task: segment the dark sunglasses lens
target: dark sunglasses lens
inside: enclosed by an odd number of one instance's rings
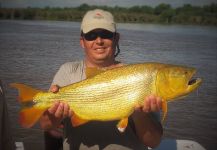
[[[104,31],[96,32],[92,31],[94,32],[89,32],[85,34],[84,33],[84,38],[89,41],[95,40],[98,36],[101,38],[105,39],[109,39],[113,38],[114,34],[114,33],[108,31]]]
[[[93,32],[89,32],[89,33],[84,34],[84,38],[89,41],[95,40],[97,37],[97,33]]]
[[[103,31],[105,32],[101,32],[100,37],[104,39],[109,39],[113,38],[114,34],[114,33],[107,31]]]

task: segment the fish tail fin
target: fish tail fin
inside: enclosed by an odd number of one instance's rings
[[[18,89],[19,93],[19,98],[18,96],[19,102],[23,103],[24,102],[28,102],[32,101],[34,96],[38,93],[42,91],[35,89],[34,89],[31,87],[23,84],[17,83],[11,83],[10,86],[14,88]]]
[[[29,108],[25,108],[20,111],[19,116],[19,121],[22,127],[29,128],[33,126],[39,119],[46,109],[43,109],[35,107],[31,107]]]
[[[163,123],[167,115],[167,110],[168,110],[167,106],[167,102],[164,100],[162,100],[162,111],[163,113],[161,123]]]
[[[19,121],[22,127],[30,128],[32,126],[38,121],[40,117],[46,109],[44,107],[43,109],[39,108],[35,105],[33,105],[30,107],[25,107],[25,104],[33,101],[33,97],[38,93],[43,91],[38,90],[26,85],[18,83],[13,83],[9,85],[12,87],[18,89],[19,94],[18,99],[20,103],[24,104],[24,108],[22,109],[21,110],[19,114]]]

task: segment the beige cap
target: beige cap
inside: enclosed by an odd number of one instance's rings
[[[84,16],[81,25],[81,31],[83,31],[83,33],[87,33],[92,30],[99,28],[109,30],[107,31],[115,32],[116,30],[116,25],[114,21],[113,15],[110,12],[99,9],[95,9],[95,10],[88,11]]]

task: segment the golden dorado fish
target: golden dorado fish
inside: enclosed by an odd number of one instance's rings
[[[14,83],[10,85],[19,89],[20,101],[24,104],[32,103],[22,109],[20,113],[20,122],[23,127],[30,127],[34,125],[43,113],[46,110],[57,100],[68,103],[71,109],[74,113],[71,119],[73,126],[77,126],[92,120],[99,121],[121,120],[117,125],[119,129],[125,129],[128,122],[128,118],[133,112],[135,107],[139,105],[143,105],[145,97],[151,95],[155,95],[161,97],[163,101],[163,105],[162,108],[164,112],[163,118],[165,117],[167,110],[167,101],[171,101],[177,98],[181,97],[190,93],[198,87],[203,80],[199,78],[194,79],[192,78],[196,71],[194,68],[187,67],[168,64],[154,63],[143,63],[141,64],[132,64],[108,70],[85,80],[60,88],[59,93],[45,92],[41,91],[22,84]]]

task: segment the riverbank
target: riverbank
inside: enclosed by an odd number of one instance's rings
[[[129,8],[116,6],[115,7],[101,6],[90,6],[86,4],[83,4],[78,7],[52,8],[48,7],[42,8],[0,8],[0,19],[33,20],[45,20],[68,21],[81,21],[82,17],[87,10],[98,8],[104,9],[112,12],[115,18],[117,23],[149,23],[172,24],[182,24],[205,25],[212,25],[217,26],[217,4],[213,4],[202,6],[193,6],[189,4],[186,4],[181,7],[173,8],[168,4],[160,4],[155,7],[145,6],[147,5],[141,6],[134,6]]]

